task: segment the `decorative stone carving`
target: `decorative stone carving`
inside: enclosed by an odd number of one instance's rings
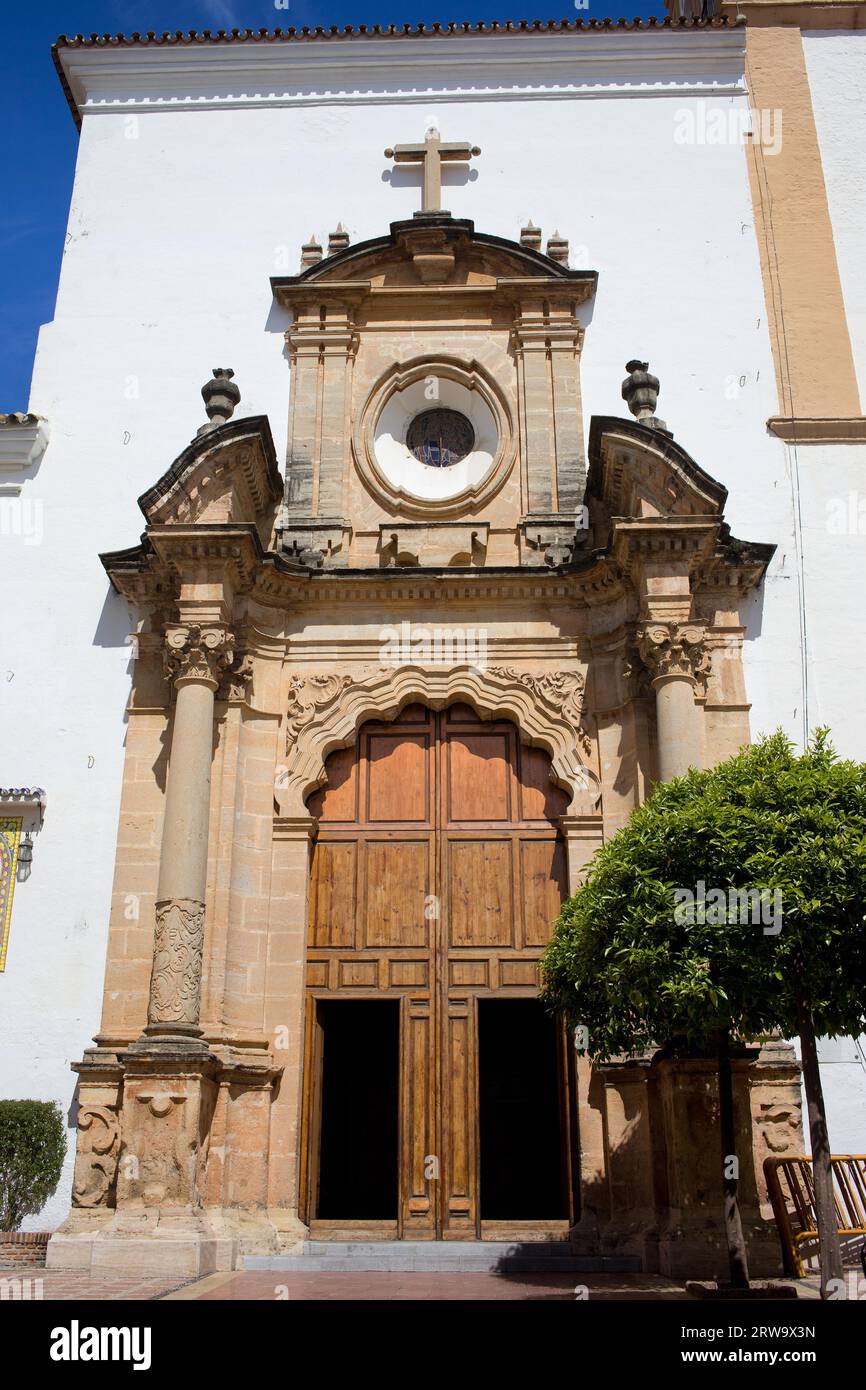
[[[244,702],[247,698],[254,667],[254,659],[252,654],[248,652],[234,654],[223,676],[217,695],[217,699],[228,702]]]
[[[197,431],[202,433],[225,423],[232,416],[241,396],[240,389],[233,381],[234,371],[230,369],[212,369],[213,379],[205,383],[201,392],[209,422]]]
[[[624,652],[621,671],[623,695],[625,700],[631,700],[649,697],[652,693],[652,679],[649,671],[643,662],[637,647],[631,646]]]
[[[155,908],[156,921],[150,995],[149,1024],[178,1023],[196,1026],[199,1016],[205,907],[203,902],[187,899],[173,899],[157,902]]]
[[[195,1095],[195,1087],[190,1093],[182,1082],[176,1089],[168,1080],[148,1079],[131,1083],[130,1095],[124,1108],[124,1133],[118,1185],[119,1207],[142,1204],[146,1207],[186,1206],[196,1194],[196,1175],[202,1161],[198,1154],[199,1136],[195,1116],[196,1105],[187,1104]]]
[[[329,234],[328,249],[327,253],[329,257],[348,248],[350,241],[349,233],[341,222],[339,222],[336,229]]]
[[[116,1177],[120,1135],[119,1121],[115,1111],[106,1106],[84,1104],[78,1111],[78,1137],[73,1188],[73,1206],[89,1208],[106,1204]]]
[[[785,1104],[762,1100],[759,1104],[758,1122],[762,1138],[771,1154],[778,1156],[785,1153],[798,1152],[802,1149],[802,1116],[800,1107],[795,1104]]]
[[[301,260],[302,269],[318,264],[323,259],[323,252],[322,247],[315,236],[315,234],[311,234],[310,239],[302,245]]]
[[[591,739],[582,722],[585,705],[585,679],[579,672],[550,672],[539,675],[521,672],[512,667],[490,667],[490,674],[508,680],[518,681],[534,694],[537,699],[546,701],[556,707],[572,728],[579,744],[587,754],[591,749]]]
[[[666,426],[664,421],[654,415],[660,388],[659,379],[648,371],[648,363],[633,358],[626,365],[626,371],[630,374],[622,383],[621,393],[630,411],[640,424],[666,432]]]
[[[522,517],[518,526],[521,564],[556,567],[573,561],[588,537],[584,516],[558,513]]]
[[[171,624],[166,629],[164,662],[166,675],[176,683],[188,680],[198,680],[212,683],[214,690],[218,687],[222,673],[234,658],[234,635],[222,626],[203,626],[196,624]]]
[[[410,663],[360,672],[356,678],[345,675],[292,676],[286,712],[287,760],[279,775],[276,797],[281,817],[304,817],[306,796],[326,780],[324,761],[331,750],[350,744],[360,724],[371,718],[388,720],[413,700],[421,700],[438,710],[457,700],[465,700],[484,718],[507,718],[516,723],[526,741],[544,748],[551,756],[552,779],[570,794],[569,814],[588,816],[597,815],[601,789],[596,775],[578,757],[578,744],[586,749],[589,737],[580,725],[584,680],[578,672],[533,674],[509,668],[483,668],[467,663],[434,670]]]
[[[710,658],[705,645],[705,631],[701,625],[672,623],[648,623],[639,628],[637,635],[640,655],[654,682],[671,677],[687,678],[700,688],[704,689],[711,665]]]
[[[353,682],[349,675],[315,675],[307,676],[295,675],[290,678],[287,707],[286,730],[286,746],[287,752],[296,741],[302,728],[312,722],[319,708],[332,702],[339,693]]]
[[[564,265],[568,265],[569,253],[569,243],[567,238],[564,238],[555,230],[552,237],[549,237],[547,242],[546,253],[549,258],[558,262]]]

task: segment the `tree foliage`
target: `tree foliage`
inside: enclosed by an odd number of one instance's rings
[[[38,1212],[54,1191],[60,1178],[66,1150],[66,1135],[60,1110],[57,1103],[31,1100],[2,1100],[0,1104],[0,1230],[17,1230],[25,1216]]]
[[[588,1028],[588,1052],[597,1059],[679,1039],[692,1052],[710,1048],[720,1029],[751,1038],[775,1029],[790,1037],[798,1033],[798,1007],[805,998],[818,1035],[858,1035],[866,1025],[866,766],[838,759],[822,729],[800,757],[781,731],[768,736],[710,771],[696,771],[658,787],[593,859],[584,885],[564,904],[543,963],[546,1000],[570,1021]],[[702,883],[714,903],[689,914],[677,900],[683,889],[698,894]],[[743,911],[747,891],[753,890],[750,910]],[[754,921],[757,898],[763,920]]]

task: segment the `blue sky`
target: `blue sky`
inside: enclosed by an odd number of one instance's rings
[[[50,46],[59,34],[243,27],[282,27],[522,19],[594,18],[664,14],[664,0],[590,0],[589,8],[577,12],[571,0],[441,0],[289,0],[288,9],[269,0],[105,0],[68,0],[64,3],[4,6],[3,36],[8,57],[4,76],[5,108],[0,135],[0,154],[4,175],[4,198],[0,216],[0,412],[26,409],[38,327],[52,318],[77,148],[77,134],[51,60]]]

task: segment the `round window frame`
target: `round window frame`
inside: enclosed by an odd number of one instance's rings
[[[428,407],[421,411],[408,421],[404,443],[408,451],[424,466],[440,469],[449,469],[462,461],[474,451],[477,441],[475,429],[471,421],[467,415],[451,406],[438,405]],[[446,415],[454,417],[466,427],[471,437],[471,446],[464,453],[446,463],[430,464],[424,458],[419,458],[416,451],[419,446],[410,444],[410,437],[415,426],[420,420],[437,415]]]
[[[429,518],[447,518],[484,505],[500,490],[515,464],[516,442],[511,409],[502,391],[480,364],[443,356],[423,356],[402,364],[396,362],[378,378],[357,418],[352,437],[352,449],[358,471],[372,493],[390,511],[399,511],[406,517]],[[377,461],[375,449],[376,432],[383,410],[394,395],[431,376],[451,380],[469,392],[477,391],[493,417],[497,436],[497,446],[490,465],[481,479],[446,498],[426,499],[393,482],[385,476]]]

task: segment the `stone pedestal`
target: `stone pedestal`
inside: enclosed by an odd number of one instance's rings
[[[673,1278],[727,1279],[728,1263],[724,1229],[719,1123],[717,1063],[712,1059],[672,1058],[658,1061],[655,1066],[664,1144],[664,1207],[659,1225],[659,1271]],[[753,1159],[749,1069],[756,1054],[732,1061],[737,1152],[739,1163],[739,1204],[752,1279],[782,1274],[778,1237],[774,1225],[762,1215],[757,1176]]]

